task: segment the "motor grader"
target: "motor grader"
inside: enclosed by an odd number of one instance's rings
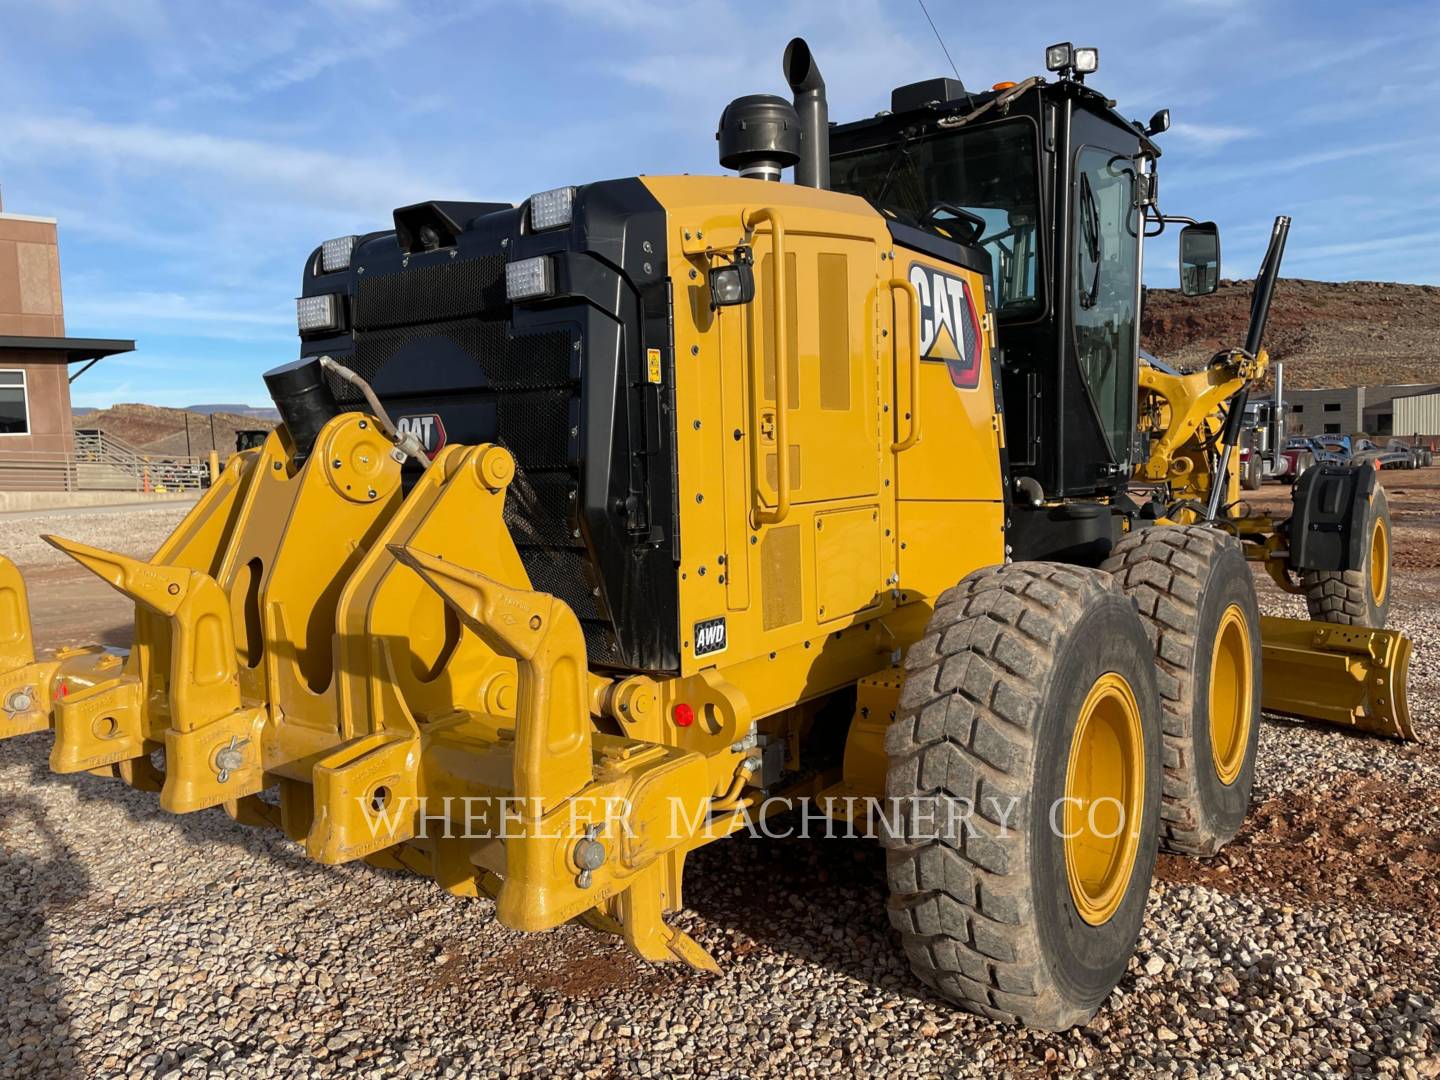
[[[228,461],[216,482],[148,562],[51,536],[49,540],[136,603],[133,649],[67,648],[37,659],[21,577],[0,565],[4,734],[54,730],[52,769],[117,777],[179,814],[220,806],[238,822],[281,829],[317,861],[415,869],[458,896],[491,896],[504,926],[538,932],[574,920],[621,937],[641,957],[717,969],[705,947],[673,926],[687,854],[808,798],[841,819],[881,806],[892,919],[919,978],[951,1002],[995,1018],[1059,1030],[1090,1018],[1124,971],[1136,941],[1158,847],[1207,856],[1237,833],[1250,798],[1261,709],[1406,736],[1405,639],[1381,628],[1389,595],[1389,522],[1373,471],[1316,467],[1296,486],[1293,516],[1275,522],[1241,502],[1234,446],[1247,392],[1268,365],[1261,339],[1288,223],[1281,218],[1259,277],[1249,337],[1192,374],[1137,361],[1143,239],[1175,221],[1157,209],[1156,166],[1166,115],[1137,124],[1086,83],[1095,50],[1053,47],[1045,76],[975,92],[948,78],[901,86],[879,116],[831,127],[819,67],[798,38],[783,60],[793,99],[753,94],[726,107],[717,136],[726,176],[637,176],[540,192],[519,205],[434,201],[395,209],[390,229],[324,242],[303,266],[298,359],[264,376],[284,424]],[[1215,228],[1190,222],[1180,241],[1185,291],[1213,291],[1220,272]],[[1249,563],[1309,600],[1313,622],[1261,617]]]

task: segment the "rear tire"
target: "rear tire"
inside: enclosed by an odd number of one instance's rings
[[[1315,621],[1385,628],[1391,597],[1391,554],[1393,546],[1388,500],[1383,487],[1377,484],[1365,520],[1366,540],[1362,569],[1345,571],[1302,571],[1302,577],[1310,618]]]
[[[1059,564],[1020,563],[977,571],[941,596],[925,634],[909,651],[897,717],[887,733],[889,810],[895,818],[886,840],[891,915],[916,975],[940,995],[972,1012],[1037,1028],[1063,1030],[1088,1021],[1124,973],[1140,930],[1155,858],[1160,796],[1160,707],[1150,646],[1133,605],[1102,571]],[[1096,818],[1096,832],[1085,829],[1081,808],[1112,813],[1128,830]],[[974,813],[957,828],[935,827],[966,811]]]
[[[1260,615],[1252,578],[1238,540],[1222,532],[1202,526],[1158,527],[1133,532],[1121,539],[1102,568],[1112,573],[1123,591],[1134,598],[1153,643],[1164,718],[1161,844],[1166,850],[1201,856],[1211,856],[1232,839],[1243,823],[1250,804],[1260,723],[1261,679]]]

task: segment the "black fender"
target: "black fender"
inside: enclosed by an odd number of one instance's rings
[[[1341,571],[1363,569],[1370,507],[1378,484],[1378,472],[1370,464],[1352,465],[1318,464],[1306,470],[1292,488],[1293,512],[1287,524],[1290,569],[1294,570]]]

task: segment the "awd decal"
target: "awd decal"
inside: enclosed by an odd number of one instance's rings
[[[725,617],[719,617],[694,623],[694,652],[697,657],[724,651],[727,645],[726,621]]]
[[[921,358],[946,364],[954,387],[972,390],[979,385],[981,350],[980,324],[970,287],[964,279],[920,263],[911,263],[908,278],[916,289],[920,300]]]
[[[413,435],[418,439],[426,453],[432,456],[445,446],[447,438],[443,423],[439,415],[434,413],[424,413],[397,417],[396,424],[399,435]]]

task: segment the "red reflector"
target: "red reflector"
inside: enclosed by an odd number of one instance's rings
[[[689,704],[683,703],[677,703],[672,710],[672,717],[675,724],[680,727],[688,727],[692,725],[694,721],[694,710]]]

